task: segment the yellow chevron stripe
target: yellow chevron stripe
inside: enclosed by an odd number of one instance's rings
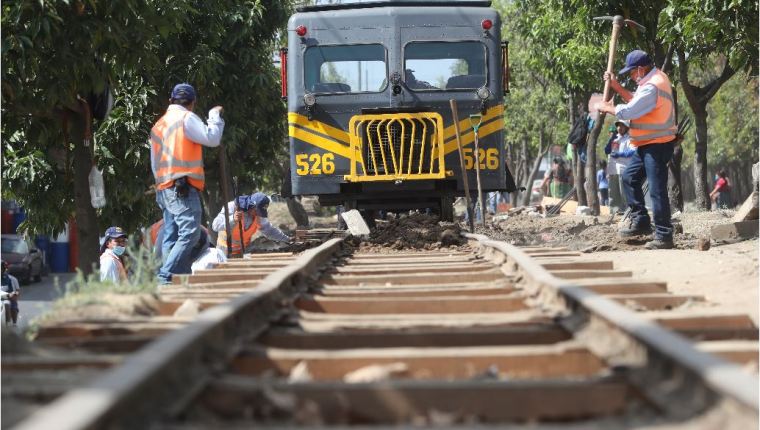
[[[482,123],[485,123],[498,116],[502,116],[504,111],[504,105],[496,105],[487,110],[486,114],[482,117]],[[469,120],[469,117],[468,117],[459,121],[459,128],[463,138],[467,131],[472,132],[472,126]],[[444,141],[448,141],[450,139],[455,137],[455,129],[453,124],[445,128],[444,133]]]
[[[479,138],[481,139],[504,128],[504,122],[503,117],[494,121],[483,126],[479,129]],[[444,144],[444,155],[447,155],[452,152],[457,151],[458,147],[455,139]],[[474,133],[471,132],[461,137],[462,146],[464,147],[474,142]]]
[[[294,112],[288,112],[288,119],[289,123],[293,123],[305,128],[324,134],[346,144],[350,144],[350,137],[348,133],[342,129],[336,128],[315,120],[310,121],[307,117]]]
[[[293,126],[289,126],[289,136],[298,139],[325,150],[346,158],[350,160],[350,148],[334,141]]]

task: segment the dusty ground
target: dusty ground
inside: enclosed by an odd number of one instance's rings
[[[377,225],[371,232],[369,239],[361,244],[363,250],[386,248],[397,250],[412,249],[429,250],[443,248],[465,246],[467,241],[460,234],[460,225],[453,223],[439,222],[437,217],[423,214],[415,214],[397,217],[390,213],[386,220],[377,220]]]
[[[722,312],[735,312],[749,315],[757,325],[758,321],[758,239],[727,245],[713,246],[709,251],[700,251],[695,249],[650,251],[646,250],[599,252],[588,255],[590,259],[613,260],[616,269],[631,270],[635,276],[655,280],[667,280],[669,289],[672,293],[702,295],[707,299],[707,303],[694,305]]]
[[[733,210],[703,212],[687,212],[676,216],[681,230],[673,237],[676,249],[650,251],[642,248],[645,239],[621,239],[616,235],[620,216],[561,216],[546,218],[522,214],[491,224],[479,232],[519,245],[534,245],[563,246],[588,253],[588,258],[597,260],[601,259],[614,261],[616,269],[631,270],[635,277],[667,281],[669,290],[674,293],[702,295],[707,298],[707,303],[697,305],[721,312],[733,312],[749,314],[758,324],[758,239],[725,245],[713,243],[708,251],[697,250],[698,239],[709,238],[711,226],[730,222]]]

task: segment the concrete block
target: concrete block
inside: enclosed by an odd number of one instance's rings
[[[354,209],[346,212],[341,213],[341,215],[345,221],[347,225],[349,231],[352,235],[361,237],[362,236],[367,236],[370,234],[370,230],[363,218],[358,210]]]
[[[756,219],[751,221],[745,221],[713,226],[711,230],[711,237],[714,241],[722,243],[731,243],[753,238],[758,236],[759,228],[759,223]]]
[[[757,220],[759,215],[758,206],[758,192],[754,191],[745,201],[742,205],[737,211],[732,219],[733,222],[739,222],[753,220]]]

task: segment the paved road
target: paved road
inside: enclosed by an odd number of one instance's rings
[[[20,329],[27,327],[31,320],[42,314],[51,307],[53,301],[61,295],[65,284],[76,275],[73,273],[53,273],[43,278],[41,282],[21,286],[21,295],[19,303],[20,312],[18,324]]]

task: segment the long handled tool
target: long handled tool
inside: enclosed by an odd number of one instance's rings
[[[471,203],[470,190],[468,182],[468,175],[466,169],[461,141],[459,125],[457,105],[456,100],[452,99],[451,98],[450,103],[455,131],[456,140],[458,148],[460,162],[460,166],[466,198],[466,209],[468,216],[470,232],[474,233],[474,216]]]
[[[223,141],[219,146],[220,150],[219,154],[221,178],[222,190],[224,204],[225,224],[225,228],[227,239],[227,247],[226,254],[227,258],[232,257],[232,241],[231,228],[229,220],[229,214],[228,203],[230,200],[230,196],[227,179],[226,150]]]
[[[474,132],[474,141],[475,163],[477,184],[478,200],[479,208],[481,216],[481,225],[485,227],[485,213],[483,201],[483,196],[481,184],[480,170],[479,165],[480,165],[479,148],[479,130],[482,120],[482,114],[471,114],[469,118]]]
[[[238,226],[241,243],[241,258],[245,253],[245,249],[246,245],[243,241],[244,236],[243,231],[243,216],[238,221]],[[240,209],[238,205],[238,198],[239,194],[238,179],[236,175],[233,179],[233,193],[235,196],[235,210],[239,211]]]

